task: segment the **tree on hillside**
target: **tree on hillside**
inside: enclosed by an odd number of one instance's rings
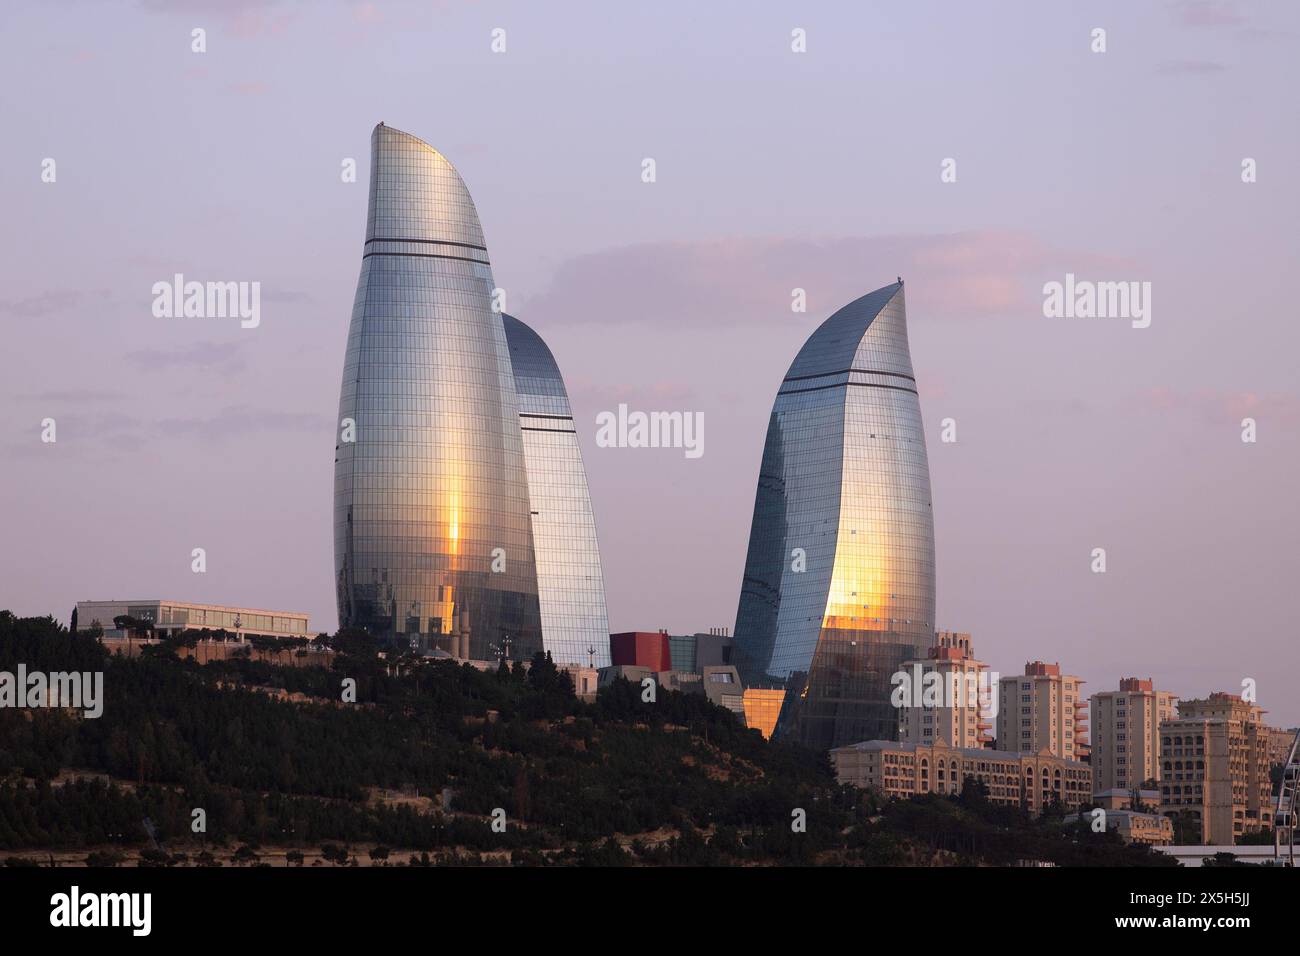
[[[986,783],[972,775],[968,775],[964,778],[958,802],[964,807],[975,809],[987,807],[989,803],[989,789]]]
[[[372,660],[376,658],[380,649],[379,641],[366,630],[359,628],[341,628],[330,640],[329,645],[338,653],[365,660]]]

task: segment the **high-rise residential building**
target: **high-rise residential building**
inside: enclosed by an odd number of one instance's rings
[[[519,410],[529,496],[544,647],[558,663],[580,663],[599,668],[610,664],[609,635],[602,569],[590,496],[571,408],[561,373],[549,348],[533,329],[508,314],[503,317]]]
[[[519,324],[513,326],[521,371],[516,374],[481,225],[469,192],[453,164],[425,142],[381,123],[373,132],[366,236],[343,370],[335,464],[335,567],[340,627],[362,627],[383,638],[468,659],[487,660],[499,652],[526,659],[544,647],[544,617],[556,636],[551,651],[559,663],[589,664],[588,646],[603,650],[606,625],[590,506],[562,385],[548,351]],[[564,433],[526,440],[534,427]]]
[[[1206,844],[1231,845],[1243,834],[1273,827],[1272,792],[1269,757],[1269,735],[1262,708],[1231,693],[1212,693],[1208,698],[1178,701],[1178,716],[1161,724],[1161,813],[1175,819],[1175,826]]]
[[[1039,753],[1045,751],[1070,760],[1084,760],[1088,755],[1087,702],[1083,695],[1083,679],[1062,674],[1059,665],[1035,661],[1026,664],[1023,676],[1003,677],[999,683],[999,707],[997,715],[997,747],[1002,750]]]
[[[1123,678],[1117,691],[1098,692],[1092,695],[1090,713],[1092,728],[1091,750],[1094,784],[1100,792],[1115,789],[1128,790],[1139,789],[1160,778],[1160,724],[1175,717],[1176,694],[1155,690],[1151,679]]]
[[[900,741],[927,744],[941,742],[960,748],[978,748],[992,746],[990,717],[993,709],[993,691],[987,664],[974,658],[970,633],[940,631],[926,659],[905,662],[900,675],[911,687],[904,705],[900,709]]]
[[[1092,789],[1091,770],[1087,764],[1044,753],[1031,754],[981,748],[953,748],[941,742],[921,744],[876,740],[860,742],[830,750],[830,758],[839,783],[874,789],[894,798],[904,798],[926,793],[959,794],[968,776],[985,784],[990,802],[1010,806],[1020,806],[1035,814],[1056,803],[1069,810],[1090,801]]]
[[[788,690],[775,733],[821,749],[866,739],[897,739],[899,715],[891,703],[891,677],[905,661],[923,658],[934,641],[935,574],[931,494],[922,419],[908,345],[902,280],[854,300],[827,319],[801,347],[779,389],[769,422],[761,464],[735,630],[736,661],[747,686]]]

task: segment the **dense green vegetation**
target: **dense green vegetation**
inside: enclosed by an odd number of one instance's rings
[[[333,667],[284,668],[240,658],[200,665],[175,654],[194,635],[183,636],[134,659],[112,656],[92,637],[73,635],[50,618],[19,619],[0,611],[0,670],[103,671],[103,716],[95,720],[59,710],[0,709],[0,850],[96,848],[95,863],[115,863],[113,847],[145,849],[141,862],[258,862],[260,846],[329,847],[328,861],[348,862],[350,843],[376,844],[370,858],[414,863],[480,863],[480,853],[508,850],[513,863],[650,864],[808,863],[1010,863],[1027,858],[1063,864],[1168,864],[1168,858],[1121,844],[1117,837],[991,805],[978,784],[958,799],[934,797],[881,805],[874,795],[836,784],[826,756],[767,740],[700,696],[661,691],[655,704],[642,702],[639,688],[622,681],[602,690],[594,704],[577,699],[569,678],[544,657],[493,673],[446,661],[381,658],[369,636],[353,631],[335,635]],[[377,789],[436,800],[391,802],[372,799]],[[491,814],[499,807],[506,814],[505,832],[493,832]],[[206,814],[206,833],[191,831],[195,807]],[[344,679],[355,680],[355,702],[343,702]],[[795,809],[806,811],[806,831],[791,828]]]

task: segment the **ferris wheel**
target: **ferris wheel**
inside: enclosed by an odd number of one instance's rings
[[[1274,822],[1275,842],[1275,861],[1282,862],[1282,853],[1284,846],[1287,854],[1284,866],[1295,866],[1295,832],[1297,821],[1297,812],[1300,812],[1300,796],[1297,791],[1300,786],[1300,731],[1298,731],[1290,749],[1289,755],[1283,768]]]

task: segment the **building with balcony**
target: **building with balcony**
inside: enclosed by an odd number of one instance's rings
[[[1041,661],[1026,662],[1024,676],[1000,678],[999,687],[999,704],[997,716],[997,748],[1003,750],[1037,753],[1045,750],[1066,760],[1085,760],[1089,753],[1087,717],[1087,702],[1083,695],[1083,679],[1062,674],[1059,663],[1048,664]]]
[[[1099,790],[1139,788],[1160,779],[1160,724],[1176,715],[1177,696],[1171,692],[1155,690],[1151,679],[1123,678],[1117,691],[1100,692],[1092,695],[1090,716],[1092,721],[1091,762],[1094,774],[1094,784]]]
[[[904,742],[928,744],[942,741],[949,746],[964,748],[989,748],[993,743],[991,735],[995,688],[991,682],[988,665],[974,657],[970,633],[939,631],[926,659],[905,661],[898,677],[910,684],[906,705],[900,708],[900,739]]]

